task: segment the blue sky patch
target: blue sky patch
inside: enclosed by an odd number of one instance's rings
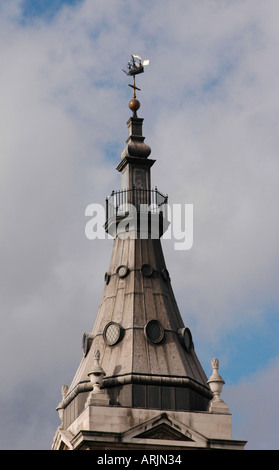
[[[118,163],[122,150],[123,152],[124,146],[118,142],[107,142],[104,149],[105,156],[106,160],[114,163]]]
[[[261,368],[265,367],[272,357],[276,357],[279,353],[278,344],[279,329],[278,314],[278,308],[271,306],[270,312],[265,315],[263,322],[259,321],[254,322],[249,321],[244,322],[241,328],[239,328],[226,335],[227,353],[229,360],[227,367],[224,365],[222,367],[227,384],[235,384],[243,377],[256,372]]]
[[[22,6],[22,10],[24,18],[44,17],[48,19],[53,18],[58,11],[64,6],[67,5],[71,6],[82,2],[84,0],[24,0]]]

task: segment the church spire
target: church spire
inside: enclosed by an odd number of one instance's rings
[[[105,228],[114,238],[114,242],[110,265],[105,277],[106,281],[102,299],[92,332],[84,337],[89,340],[79,369],[69,389],[68,395],[82,383],[89,390],[91,386],[88,376],[93,359],[93,351],[97,349],[100,353],[100,363],[105,372],[103,384],[110,398],[111,406],[135,407],[182,410],[206,410],[212,394],[207,383],[207,378],[196,355],[190,329],[185,326],[178,308],[172,288],[162,249],[160,238],[168,226],[167,217],[167,196],[151,185],[151,168],[156,161],[148,158],[152,150],[145,143],[142,134],[142,119],[135,115],[134,103],[132,107],[134,115],[128,119],[128,134],[127,145],[121,155],[121,161],[117,167],[122,177],[121,190],[114,190],[107,201],[107,218]],[[137,56],[132,56],[133,60],[128,73],[133,76],[143,71],[143,65]]]
[[[209,447],[215,438],[231,439],[227,409],[223,424],[223,435],[218,435],[218,425],[204,416],[213,397],[207,379],[196,354],[191,331],[184,323],[175,299],[164,257],[160,239],[167,226],[167,196],[151,186],[151,168],[155,161],[149,158],[152,149],[144,143],[142,132],[143,119],[136,116],[140,105],[136,98],[135,75],[143,72],[144,61],[133,55],[126,74],[133,76],[133,97],[129,105],[134,115],[128,119],[128,138],[117,169],[121,174],[121,189],[114,191],[106,201],[106,221],[105,228],[114,238],[110,263],[104,278],[105,282],[102,298],[92,332],[83,334],[82,347],[82,359],[70,386],[63,389],[63,398],[58,407],[61,423],[54,441],[53,448],[91,449],[95,448],[116,449],[156,448],[157,441],[160,448]],[[202,418],[197,421],[197,413],[202,413]],[[209,430],[209,438],[201,436]],[[196,425],[196,430],[190,428],[192,422]],[[170,447],[170,440],[175,441],[174,447]]]

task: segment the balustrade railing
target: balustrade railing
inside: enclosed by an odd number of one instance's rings
[[[148,190],[136,188],[131,189],[115,191],[112,191],[111,195],[106,199],[106,220],[112,217],[119,216],[124,216],[135,208],[137,212],[143,211],[144,212],[149,212],[153,214],[157,214],[162,213],[163,217],[167,218],[167,207],[168,197],[159,192],[157,188]]]

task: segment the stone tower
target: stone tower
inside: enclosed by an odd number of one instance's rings
[[[190,329],[184,324],[177,305],[163,254],[160,238],[168,226],[167,215],[167,198],[158,189],[151,186],[151,168],[155,161],[149,158],[151,149],[144,141],[142,130],[143,120],[136,115],[141,103],[136,98],[135,74],[144,70],[141,61],[133,55],[128,75],[132,75],[134,95],[129,104],[132,114],[128,122],[128,138],[117,169],[121,174],[121,190],[113,192],[106,202],[106,231],[113,235],[114,239],[110,265],[105,275],[105,285],[98,313],[91,333],[85,333],[82,342],[82,359],[70,387],[62,386],[62,400],[57,409],[61,420],[53,441],[52,450],[117,449],[137,449],[244,448],[245,442],[232,440],[231,417],[228,407],[220,397],[220,387],[224,383],[218,372],[218,360],[213,360],[213,373],[208,381],[197,357]]]

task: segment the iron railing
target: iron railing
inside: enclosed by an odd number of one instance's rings
[[[162,214],[163,217],[167,218],[167,208],[168,196],[164,195],[156,188],[150,190],[135,188],[125,190],[113,191],[111,195],[106,200],[106,220],[112,217],[126,215],[131,209],[131,205],[135,208],[137,212],[141,211],[148,212],[155,214]]]

